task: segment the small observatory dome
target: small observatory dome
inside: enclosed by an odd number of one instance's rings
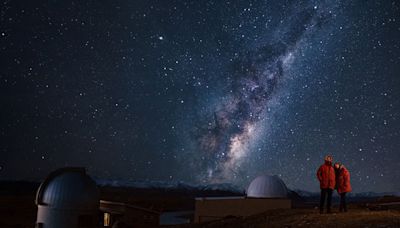
[[[96,227],[97,223],[97,215],[99,208],[99,202],[100,198],[99,191],[96,184],[86,173],[84,168],[78,168],[72,167],[59,169],[51,173],[43,182],[38,189],[36,197],[36,203],[38,207],[37,224],[46,227]]]
[[[247,197],[262,198],[286,198],[288,193],[287,188],[285,184],[278,176],[274,175],[264,175],[256,178],[251,182],[247,190]]]

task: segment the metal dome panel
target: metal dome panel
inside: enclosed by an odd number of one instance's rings
[[[287,188],[285,184],[278,176],[274,175],[275,176],[268,175],[264,175],[256,178],[251,182],[247,190],[247,197],[262,198],[286,198],[287,196]]]
[[[38,191],[36,200],[37,204],[46,205],[51,207],[69,209],[89,209],[98,208],[99,202],[99,191],[95,183],[85,172],[84,168],[64,168],[54,172],[43,182]]]

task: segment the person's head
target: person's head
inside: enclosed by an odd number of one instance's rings
[[[342,165],[338,162],[337,161],[334,165],[335,170],[336,169],[340,169]]]
[[[326,155],[324,159],[326,161],[324,162],[328,162],[332,163],[333,159],[334,158],[330,155]]]

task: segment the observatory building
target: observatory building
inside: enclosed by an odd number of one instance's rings
[[[50,174],[39,187],[36,197],[36,203],[38,207],[36,226],[37,228],[46,227],[68,228],[75,227],[83,227],[88,228],[97,227],[98,222],[99,204],[100,197],[98,189],[95,182],[87,175],[84,168],[63,168],[55,171]]]
[[[44,180],[37,191],[36,200],[36,204],[38,208],[36,224],[36,228],[88,228],[111,227],[155,227],[159,225],[160,212],[128,204],[119,202],[100,200],[100,192],[95,182],[86,173],[85,168],[71,167],[68,168],[62,168],[50,173],[48,177]]]
[[[287,197],[288,191],[284,182],[277,176],[265,175],[256,178],[250,183],[247,189],[245,197],[204,197],[195,199],[195,217],[194,219],[196,223],[215,220],[230,216],[243,217],[261,213],[273,209],[291,208],[291,200]]]

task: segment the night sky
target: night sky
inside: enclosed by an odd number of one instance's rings
[[[15,180],[41,180],[51,171],[62,166],[85,166],[93,177],[117,180],[181,181],[197,184],[231,183],[244,188],[256,176],[264,173],[279,175],[290,188],[317,191],[319,187],[315,174],[325,154],[331,154],[349,169],[354,191],[400,191],[400,163],[400,2],[371,0],[337,1],[226,1],[214,0],[160,1],[149,0],[121,1],[9,1],[0,4],[0,111],[0,179]]]

